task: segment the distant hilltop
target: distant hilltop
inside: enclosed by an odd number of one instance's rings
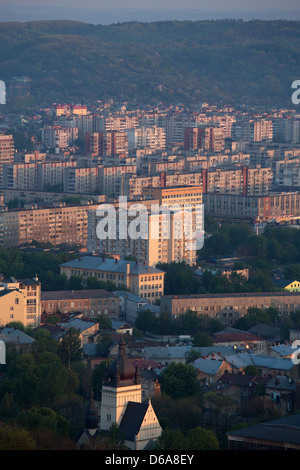
[[[207,102],[219,104],[249,104],[293,107],[291,100],[291,86],[293,81],[299,79],[300,47],[300,22],[284,20],[256,21],[228,20],[215,21],[161,21],[144,23],[137,21],[105,25],[66,20],[23,22],[0,22],[0,39],[2,47],[0,51],[1,79],[8,85],[14,76],[27,76],[31,78],[30,91],[38,102],[83,102],[113,98],[120,101],[128,101],[134,104],[165,102],[188,104],[198,102]]]

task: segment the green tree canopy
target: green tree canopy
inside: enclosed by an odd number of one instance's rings
[[[171,362],[163,371],[160,376],[160,380],[163,393],[164,392],[171,396],[172,398],[179,399],[184,397],[193,396],[200,392],[201,388],[197,379],[197,373],[193,366],[185,364],[179,363]]]

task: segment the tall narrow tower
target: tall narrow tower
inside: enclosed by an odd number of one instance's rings
[[[126,410],[128,402],[134,402],[141,403],[142,399],[142,391],[138,367],[134,367],[132,363],[126,356],[126,344],[122,335],[119,345],[119,357],[109,367],[103,381],[102,391],[101,412],[101,419],[100,430],[108,430],[114,422],[119,425]]]

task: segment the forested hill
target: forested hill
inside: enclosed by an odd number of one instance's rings
[[[203,102],[235,104],[242,103],[292,107],[291,96],[291,83],[300,77],[300,22],[286,21],[252,21],[246,22],[233,20],[215,21],[176,21],[145,23],[136,22],[107,25],[95,25],[65,20],[61,21],[41,21],[25,23],[0,23],[0,78],[8,84],[13,76],[27,76],[32,79],[31,88],[32,95],[41,103],[48,103],[52,101],[75,102],[112,98],[133,103],[155,103],[159,101],[173,103]]]

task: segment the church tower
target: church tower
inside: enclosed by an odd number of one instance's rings
[[[116,422],[119,426],[124,415],[128,402],[133,402],[142,403],[142,390],[138,366],[134,367],[132,363],[126,356],[126,344],[122,335],[119,345],[119,357],[109,367],[104,378],[102,388],[101,414],[100,429],[103,430],[109,430],[112,424]]]

